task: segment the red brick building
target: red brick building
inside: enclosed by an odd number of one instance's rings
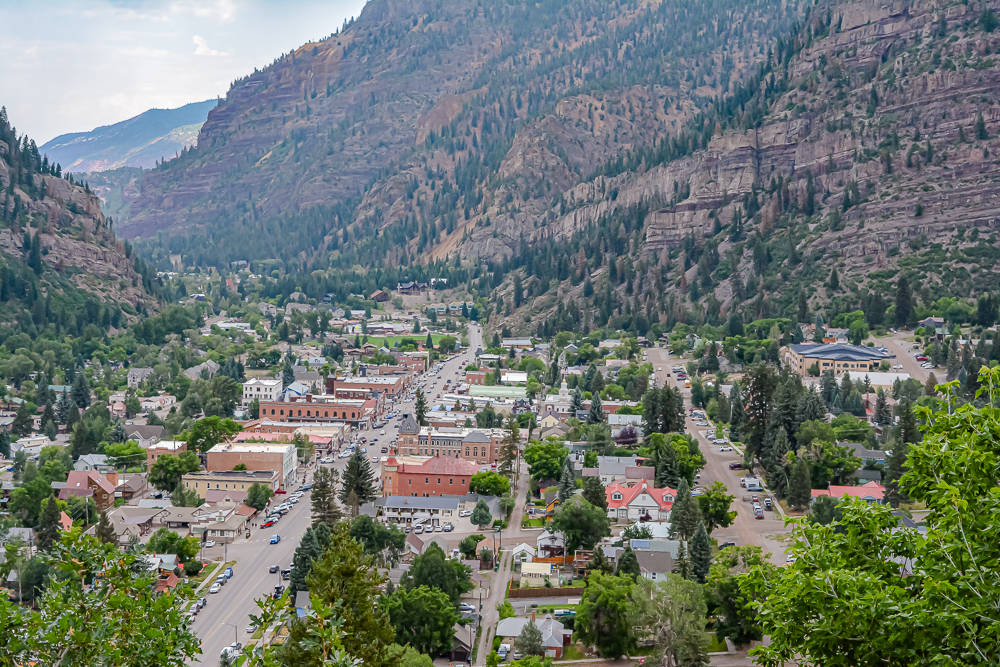
[[[410,378],[406,376],[390,376],[386,377],[360,377],[341,379],[334,377],[328,377],[326,383],[326,393],[338,399],[368,399],[374,394],[381,394],[391,399],[404,392]]]
[[[382,467],[382,496],[408,496],[425,497],[447,495],[463,495],[468,493],[471,477],[479,472],[479,465],[461,458],[437,456],[421,461],[408,461],[403,457],[390,456]]]
[[[465,375],[465,380],[468,385],[484,385],[487,371],[467,371]]]
[[[346,422],[358,428],[366,428],[381,409],[379,401],[358,399],[339,399],[329,395],[317,395],[307,394],[300,397],[293,397],[288,401],[261,402],[259,416],[261,420],[284,422],[314,422],[318,424],[338,422]]]

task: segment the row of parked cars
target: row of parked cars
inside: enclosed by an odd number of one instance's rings
[[[224,572],[218,575],[209,590],[212,595],[220,592],[222,586],[224,586],[229,579],[234,575],[234,571],[232,567],[227,567]]]
[[[452,532],[454,529],[454,525],[447,521],[446,523],[437,525],[427,525],[421,524],[414,526],[406,526],[403,531],[406,533],[414,532],[412,533],[417,534],[436,532]]]

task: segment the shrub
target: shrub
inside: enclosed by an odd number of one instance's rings
[[[195,560],[192,560],[185,563],[183,567],[184,572],[187,576],[192,577],[198,575],[203,568],[203,564],[199,561]]]

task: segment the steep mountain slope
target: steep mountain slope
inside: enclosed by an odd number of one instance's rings
[[[193,103],[174,109],[152,109],[132,118],[112,125],[99,127],[89,132],[72,133],[59,136],[44,144],[39,150],[53,162],[62,165],[64,172],[80,173],[104,171],[124,167],[153,168],[158,161],[172,158],[183,149],[193,144],[210,110],[217,104],[216,99]]]
[[[626,150],[655,144],[716,97],[731,91],[765,54],[763,46],[797,19],[799,2],[774,0],[615,0],[583,0],[493,3],[482,0],[371,0],[355,23],[321,43],[309,44],[235,84],[202,128],[197,146],[147,174],[118,226],[126,236],[149,239],[162,230],[165,238],[141,245],[164,263],[168,253],[183,253],[189,263],[213,264],[236,259],[279,259],[316,267],[408,263],[439,246],[439,256],[455,248],[478,225],[488,228],[499,214],[521,222],[545,212],[560,193]],[[489,242],[489,235],[464,252],[494,258],[510,254],[511,246]]]
[[[60,176],[58,171],[29,138],[17,136],[7,117],[5,109],[0,108],[0,335],[18,329],[33,334],[46,327],[54,329],[56,334],[69,333],[79,336],[87,325],[94,324],[105,330],[156,305],[149,293],[154,287],[155,272],[132,256],[131,247],[116,238],[100,209],[98,198],[87,187]]]
[[[564,193],[555,220],[534,230],[508,217],[498,235],[518,241],[516,256],[496,267],[500,272],[524,266],[505,288],[504,310],[530,303],[507,321],[514,328],[559,325],[551,315],[582,296],[575,319],[647,330],[654,324],[669,328],[677,321],[713,324],[778,316],[809,317],[809,306],[823,308],[829,322],[837,313],[862,309],[870,326],[908,321],[914,311],[897,313],[893,304],[899,277],[905,277],[914,294],[911,306],[931,307],[941,298],[975,298],[997,291],[999,192],[995,174],[1000,147],[1000,80],[998,3],[878,2],[821,2],[797,32],[773,44],[767,64],[741,91],[706,110],[656,151],[638,150]],[[465,244],[471,250],[490,242],[488,230],[477,230]]]

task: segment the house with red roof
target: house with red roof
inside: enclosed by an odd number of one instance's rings
[[[613,519],[626,519],[630,521],[667,521],[676,495],[676,490],[666,487],[657,489],[649,480],[644,479],[633,486],[627,486],[615,481],[605,488],[608,506],[608,518]]]
[[[98,511],[103,511],[114,505],[115,499],[116,484],[95,470],[88,471],[70,471],[64,486],[59,492],[59,500],[66,500],[73,496],[93,498],[95,504]],[[117,481],[117,474],[114,479]]]
[[[813,489],[811,493],[813,499],[822,496],[830,496],[838,499],[846,496],[850,497],[859,498],[870,504],[885,504],[885,489],[882,485],[875,481],[871,481],[863,485],[857,486],[842,486],[832,485],[827,489]]]

